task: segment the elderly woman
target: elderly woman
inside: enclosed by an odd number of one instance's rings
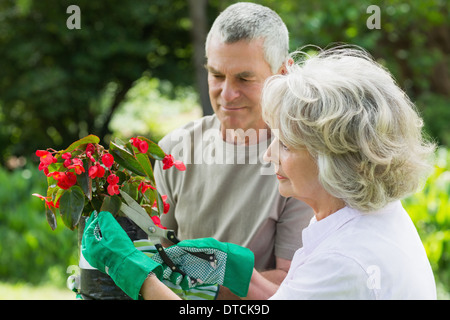
[[[271,77],[263,91],[263,116],[276,135],[264,158],[274,164],[281,194],[286,197],[294,197],[304,201],[314,209],[315,214],[308,228],[303,231],[303,248],[298,250],[292,262],[288,275],[271,299],[436,299],[434,277],[424,249],[414,225],[399,200],[415,191],[431,169],[430,160],[435,145],[425,142],[421,135],[422,122],[410,100],[396,84],[389,73],[361,50],[342,47],[318,53],[318,55],[287,67],[287,75]]]
[[[372,60],[363,50],[343,47],[324,51],[315,56],[287,65],[284,74],[271,77],[264,86],[262,102],[264,118],[276,136],[265,154],[265,160],[274,164],[281,195],[300,199],[312,207],[315,213],[309,226],[302,231],[303,247],[296,252],[285,280],[278,287],[252,268],[252,260],[247,253],[234,246],[231,250],[217,242],[198,240],[183,244],[203,249],[209,246],[222,247],[232,265],[227,264],[226,273],[232,275],[227,281],[204,263],[192,270],[200,269],[206,277],[242,293],[250,298],[265,296],[274,299],[436,299],[436,292],[434,278],[426,254],[414,225],[402,206],[400,199],[414,192],[426,178],[432,166],[430,162],[435,146],[422,138],[422,122],[411,102],[385,69]],[[141,272],[142,278],[134,287],[134,292],[140,291],[145,299],[178,299],[156,276],[146,277],[150,269],[158,270],[159,265],[155,264]],[[88,237],[85,242],[87,252],[98,247],[95,241]],[[90,261],[98,265],[98,255],[93,254]]]

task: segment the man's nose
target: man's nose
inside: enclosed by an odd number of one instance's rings
[[[223,82],[223,83],[221,95],[224,101],[227,102],[231,102],[238,98],[240,96],[240,92],[238,87],[236,83],[235,84],[233,80],[227,79]]]

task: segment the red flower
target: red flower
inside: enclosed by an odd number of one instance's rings
[[[110,174],[107,179],[107,181],[109,184],[107,188],[107,190],[108,194],[112,196],[120,193],[118,184],[119,180],[119,177],[114,174]]]
[[[161,225],[161,222],[159,217],[157,216],[151,216],[152,221],[153,221],[156,226],[162,229],[167,229],[167,228]]]
[[[138,146],[141,141],[140,139],[132,137],[131,139],[130,137],[130,140],[135,147],[138,148]]]
[[[63,164],[64,166],[64,167],[68,168],[72,163],[71,158],[71,153],[69,152],[62,154],[61,158],[65,160]]]
[[[91,179],[97,178],[101,178],[103,177],[105,173],[105,169],[99,164],[98,163],[89,168],[88,174]]]
[[[144,193],[149,189],[156,190],[156,188],[151,185],[152,184],[146,183],[143,181],[139,184],[138,189],[138,190],[142,192],[143,193]]]
[[[72,153],[68,152],[63,154],[62,155],[61,157],[66,160],[71,159],[71,154]]]
[[[162,161],[163,163],[163,170],[166,170],[174,166],[179,170],[182,171],[186,170],[186,168],[183,162],[178,160],[174,160],[173,156],[169,154],[167,154]]]
[[[97,166],[94,165],[89,168],[88,173],[89,177],[92,179],[96,178],[98,169]]]
[[[72,165],[67,166],[68,169],[74,169],[76,174],[79,175],[85,171],[82,160],[78,158],[74,158],[72,161]],[[67,161],[71,161],[69,160],[64,160]],[[65,161],[64,164],[65,166]]]
[[[168,212],[170,208],[170,204],[166,202],[167,198],[167,195],[162,195],[161,197],[163,201],[163,214],[169,213]],[[157,208],[157,201],[155,200],[153,204],[152,208]]]
[[[146,153],[148,150],[148,143],[144,141],[141,141],[138,147],[138,150],[142,153]]]
[[[168,213],[168,212],[170,208],[170,204],[166,202],[167,198],[167,195],[163,195],[162,197],[164,210],[163,211],[164,214]]]
[[[96,161],[94,157],[92,155],[95,151],[95,147],[92,143],[88,143],[86,147],[86,155],[91,161],[95,163]]]
[[[39,169],[40,171],[44,170],[44,172],[47,176],[48,174],[48,166],[53,163],[57,163],[57,159],[49,152],[45,150],[37,150],[36,153],[36,157],[37,155],[40,159]]]
[[[44,165],[49,165],[52,163],[56,163],[56,158],[52,156],[53,155],[49,152],[44,150],[38,150],[37,149],[36,154],[40,159],[41,163],[46,164]]]
[[[97,176],[98,178],[102,178],[103,177],[105,173],[105,169],[99,164],[98,163],[96,164],[97,168]]]
[[[114,159],[113,155],[109,154],[104,154],[102,157],[102,163],[108,168],[109,168],[113,165],[114,161]]]
[[[120,193],[119,188],[120,187],[116,184],[110,184],[109,186],[108,184],[107,190],[108,194],[112,196],[116,194],[119,194]]]
[[[55,205],[52,200],[48,200],[52,198],[50,197],[45,197],[39,194],[35,193],[32,194],[32,195],[40,198],[40,199],[45,201],[46,205],[48,205],[50,207],[59,208],[59,199]]]
[[[65,162],[63,163],[64,167],[68,168],[72,163],[73,162],[69,159],[63,161]]]
[[[95,148],[93,144],[92,143],[88,143],[86,147],[86,153],[90,152],[88,153],[92,154],[94,151],[95,153]]]
[[[56,181],[57,179],[57,186],[61,188],[62,189],[68,189],[74,185],[75,185],[77,181],[76,176],[74,173],[70,172],[53,172],[48,175],[49,177],[52,176]]]
[[[142,140],[138,138],[131,138],[130,140],[134,146],[138,149],[140,153],[146,153],[148,150],[148,144],[147,142]]]
[[[117,184],[119,182],[119,178],[118,176],[114,174],[110,174],[107,179],[107,182],[110,184]]]

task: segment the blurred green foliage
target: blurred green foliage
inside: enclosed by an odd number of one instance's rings
[[[187,87],[174,87],[169,81],[161,81],[157,79],[144,76],[135,83],[135,84],[128,92],[123,102],[115,113],[111,120],[110,127],[115,136],[124,139],[138,135],[149,135],[150,131],[153,140],[158,141],[167,134],[172,131],[191,121],[198,119],[202,116],[202,111],[198,104],[196,94],[193,88]],[[175,99],[167,99],[168,91]]]
[[[435,275],[436,279],[444,288],[448,292],[450,292],[450,201],[449,197],[450,193],[450,149],[440,148],[436,153],[437,159],[434,173],[429,177],[423,190],[403,200],[403,205],[415,224],[423,243]]]
[[[58,216],[58,221],[61,226],[53,232],[45,219],[44,203],[39,199],[30,195],[34,193],[45,194],[47,183],[45,175],[34,166],[29,165],[23,169],[12,172],[0,168],[0,281],[18,282],[26,282],[31,284],[52,283],[63,286],[68,275],[66,272],[69,265],[78,265],[77,233],[62,227],[62,220]]]
[[[106,142],[111,132],[110,121],[119,109],[130,89],[139,84],[142,76],[171,82],[173,88],[195,85],[195,71],[192,61],[194,53],[191,34],[197,24],[189,16],[189,1],[181,0],[124,1],[112,0],[102,3],[86,0],[62,1],[38,0],[1,0],[0,5],[0,144],[0,163],[4,164],[12,155],[29,157],[37,149],[51,145],[58,149],[88,134],[95,134]],[[279,13],[290,31],[290,51],[308,44],[326,47],[331,43],[342,42],[356,44],[365,48],[393,73],[399,84],[416,103],[424,118],[427,132],[442,145],[450,145],[450,135],[448,127],[450,120],[449,98],[450,94],[450,18],[447,0],[343,0],[339,1],[317,0],[255,0],[254,2],[269,6]],[[206,9],[208,28],[219,13],[236,0],[209,0]],[[69,30],[66,26],[67,6],[77,4],[81,11],[81,30]],[[371,4],[380,7],[380,29],[369,29],[366,23],[371,14],[366,11]],[[200,5],[201,1],[191,1],[192,5]],[[170,92],[166,92],[173,98],[177,97]],[[160,108],[169,109],[171,104]],[[148,136],[153,132],[149,127]]]
[[[30,194],[46,192],[46,180],[29,159],[36,149],[50,146],[59,149],[90,132],[103,138],[112,132],[127,136],[126,127],[132,127],[144,135],[161,128],[162,119],[178,119],[186,103],[192,105],[194,99],[178,88],[192,86],[194,82],[194,70],[191,62],[193,53],[190,32],[195,22],[189,19],[188,2],[184,0],[118,1],[60,0],[1,0],[0,6],[0,280],[39,283],[50,279],[60,284],[65,281],[67,265],[77,264],[77,244],[76,233],[60,227],[53,232],[46,223],[43,203]],[[290,51],[309,44],[325,47],[331,43],[344,42],[362,46],[393,73],[399,84],[416,104],[424,119],[427,132],[442,145],[450,146],[450,74],[450,20],[448,0],[343,0],[339,1],[317,0],[254,0],[277,11],[290,30]],[[450,292],[450,233],[449,184],[450,164],[448,149],[440,149],[436,170],[422,191],[403,201],[419,231],[438,282]],[[82,30],[66,29],[67,7],[73,4],[80,6]],[[218,13],[236,0],[209,0],[206,14],[210,26]],[[369,29],[365,23],[371,14],[366,12],[369,5],[379,5],[381,17],[381,29]],[[179,101],[170,103],[152,92],[155,87],[164,95]],[[6,163],[21,168],[11,172],[1,166]],[[134,127],[130,119],[138,118],[142,121]]]
[[[192,52],[186,15],[187,3],[183,0],[153,0],[149,2],[137,0],[124,1],[112,0],[102,2],[86,0],[63,0],[59,1],[39,0],[1,0],[0,5],[0,146],[0,159],[3,164],[12,155],[30,156],[36,149],[52,146],[58,149],[88,134],[95,134],[102,138],[110,133],[108,125],[112,115],[136,80],[146,72],[152,76],[170,81],[177,85],[191,84],[193,68],[190,63]],[[69,30],[65,24],[70,15],[65,12],[69,5],[79,5],[81,12],[81,29]]]
[[[309,44],[317,45],[323,48],[333,43],[349,43],[361,46],[370,52],[377,61],[389,69],[401,87],[416,104],[423,117],[428,134],[440,144],[450,146],[450,14],[448,0],[350,0],[330,1],[326,0],[306,1],[293,1],[261,0],[256,2],[266,5],[275,10],[285,22],[290,32],[290,51]],[[369,29],[365,23],[372,13],[367,13],[367,8],[371,5],[377,5],[380,10],[380,29]]]

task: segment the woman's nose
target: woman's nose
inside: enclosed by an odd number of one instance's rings
[[[278,149],[279,143],[277,138],[274,138],[272,142],[264,154],[263,159],[266,162],[271,162],[277,165],[279,164],[278,151]]]

